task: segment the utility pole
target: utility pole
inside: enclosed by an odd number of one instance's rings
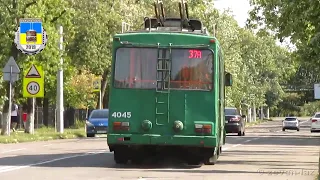
[[[99,96],[99,109],[102,109],[102,94],[101,89],[100,87]]]
[[[58,71],[57,76],[57,103],[56,107],[57,111],[57,121],[59,133],[63,133],[64,129],[64,108],[63,83],[63,57],[62,59],[63,53],[63,28],[61,25],[59,28],[60,42],[59,40],[60,58],[60,62]]]

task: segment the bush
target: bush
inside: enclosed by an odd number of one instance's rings
[[[313,113],[320,111],[320,101],[315,101],[317,102],[312,102],[308,103],[301,107],[300,111],[300,115],[303,116],[311,116],[315,114]]]
[[[71,127],[75,129],[80,129],[85,127],[85,120],[80,120],[76,119],[75,124]]]

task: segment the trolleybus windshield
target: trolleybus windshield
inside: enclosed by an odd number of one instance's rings
[[[114,87],[117,88],[156,89],[158,50],[157,48],[119,48],[116,52],[115,60]],[[171,64],[171,73],[170,88],[175,89],[198,90],[212,90],[212,72],[213,52],[209,50],[193,49],[172,49]]]

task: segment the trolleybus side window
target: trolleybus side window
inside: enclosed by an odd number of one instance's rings
[[[172,49],[172,60],[171,79],[170,84],[171,88],[175,89],[198,90],[212,90],[212,67],[213,55],[212,51],[208,50],[190,49]]]
[[[156,86],[156,70],[155,70],[157,59],[157,49],[153,48],[119,48],[116,52],[115,68],[114,81],[114,87],[119,88],[127,88],[148,89],[154,89]]]

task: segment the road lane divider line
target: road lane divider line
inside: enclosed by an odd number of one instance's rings
[[[0,166],[0,171],[3,170],[13,168],[16,166],[2,166],[1,168]]]
[[[52,144],[46,144],[42,146],[44,146],[45,147],[54,145]]]
[[[50,160],[40,162],[36,163],[30,164],[19,166],[14,166],[11,168],[4,169],[0,169],[0,173],[1,173],[17,170],[27,168],[34,166],[46,164],[58,161],[69,159],[73,158],[80,157],[88,156],[98,154],[105,153],[105,151],[98,151],[94,152],[89,152],[82,154],[75,155],[71,156],[67,156],[63,157]]]
[[[244,145],[244,144],[254,140],[257,140],[261,138],[259,137],[255,137],[257,138],[249,139],[247,140],[242,143],[233,145],[229,147],[222,147],[222,151],[227,151],[232,148],[234,148],[238,146]]]
[[[19,148],[21,149],[16,149],[8,150],[0,152],[0,154],[8,153],[17,151],[26,150],[26,148]]]

